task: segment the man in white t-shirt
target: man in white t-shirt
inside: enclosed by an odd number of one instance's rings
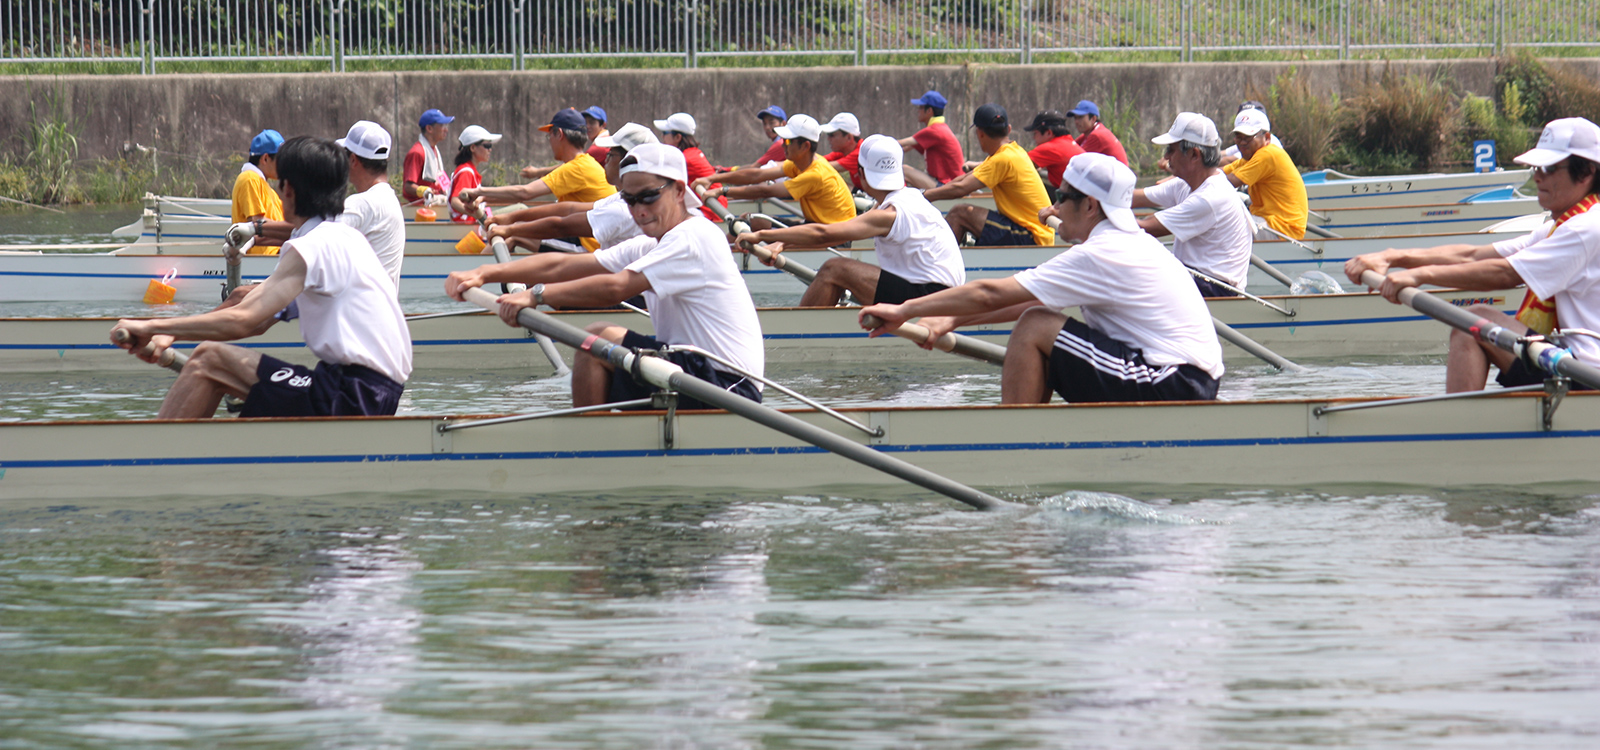
[[[357,230],[364,236],[398,288],[406,239],[403,213],[397,197],[388,181],[387,166],[392,144],[390,134],[375,122],[358,121],[349,131],[346,137],[335,142],[349,153],[349,178],[353,191],[347,196],[338,221]]]
[[[1193,277],[1204,297],[1238,296],[1237,292],[1212,282],[1217,280],[1240,290],[1246,285],[1253,244],[1252,230],[1248,212],[1218,165],[1221,138],[1213,121],[1197,113],[1185,112],[1178,115],[1169,131],[1151,140],[1166,147],[1164,158],[1177,178],[1134,192],[1133,207],[1164,209],[1139,221],[1140,227],[1155,237],[1174,235],[1173,253],[1181,263],[1209,278]]]
[[[1155,239],[1139,229],[1130,208],[1135,176],[1126,166],[1105,154],[1085,153],[1072,158],[1064,172],[1059,201],[1045,213],[1061,219],[1058,235],[1080,243],[1037,267],[1004,279],[982,279],[898,305],[875,304],[861,311],[885,321],[871,335],[884,334],[921,315],[922,323],[937,337],[962,326],[1018,321],[1009,338],[1002,374],[1002,404],[1048,403],[1052,389],[1068,402],[1214,400],[1224,370],[1221,351],[1207,307],[1180,263]],[[1083,322],[1064,316],[1062,308],[1079,306]]]
[[[512,246],[536,250],[542,241],[571,237],[594,237],[601,250],[640,235],[640,231],[620,195],[613,194],[593,203],[566,201],[531,207],[494,216],[489,221],[489,238],[502,237]],[[619,164],[633,148],[648,143],[659,143],[651,129],[637,123],[629,122],[613,133],[602,134],[594,144],[608,151],[604,163],[607,181],[614,186],[619,182]]]
[[[502,296],[500,314],[508,325],[516,326],[516,315],[525,307],[546,304],[560,308],[602,308],[642,293],[650,312],[656,336],[644,336],[607,321],[589,325],[589,332],[633,349],[665,349],[664,355],[688,373],[752,400],[761,401],[761,384],[751,377],[764,374],[764,348],[756,310],[720,227],[702,216],[698,199],[687,188],[687,170],[682,150],[662,144],[643,144],[633,149],[620,165],[619,192],[643,235],[595,253],[582,255],[546,253],[511,264],[483,266],[472,271],[451,273],[444,286],[447,294],[459,300],[466,289],[494,282],[532,283],[528,291]],[[627,372],[613,371],[609,362],[593,357],[578,357],[571,377],[574,407],[636,399],[655,391],[655,387],[635,382]],[[712,408],[694,399],[680,397],[679,409]],[[711,358],[669,347],[690,345],[711,353]]]
[[[786,247],[823,248],[874,237],[878,265],[836,256],[824,262],[802,298],[800,306],[836,306],[846,290],[864,304],[898,303],[965,283],[964,261],[955,237],[941,213],[918,190],[906,187],[902,167],[903,149],[893,137],[874,134],[860,143],[858,170],[864,190],[879,206],[850,220],[836,224],[812,224],[746,233],[737,239],[754,243],[771,243],[768,248],[780,254]]]
[[[392,281],[361,233],[332,219],[341,213],[348,170],[347,152],[332,141],[302,136],[285,142],[278,153],[279,187],[286,219],[295,227],[272,274],[237,304],[195,316],[146,320],[120,320],[113,330],[113,342],[152,363],[178,339],[202,341],[167,394],[158,418],[211,418],[224,394],[246,398],[242,417],[393,415],[412,366],[411,341]],[[308,348],[321,360],[314,370],[282,361],[252,349],[217,343],[261,334],[277,322],[277,314],[293,301],[298,303],[301,332]],[[116,329],[127,331],[128,340],[116,342]]]
[[[1491,326],[1500,326],[1518,334],[1558,335],[1558,341],[1583,363],[1600,364],[1600,303],[1600,211],[1594,210],[1600,203],[1600,126],[1582,117],[1553,120],[1546,126],[1536,147],[1514,158],[1516,162],[1533,167],[1539,205],[1551,213],[1552,220],[1522,237],[1479,246],[1459,244],[1417,249],[1390,249],[1353,258],[1346,263],[1347,277],[1360,284],[1365,270],[1388,274],[1379,292],[1396,304],[1400,289],[1428,284],[1471,290],[1500,290],[1526,284],[1528,291],[1515,318],[1487,305],[1468,308]],[[1447,360],[1446,391],[1453,392],[1483,390],[1491,364],[1500,371],[1496,381],[1506,387],[1537,384],[1551,376],[1539,368],[1466,332],[1452,329]]]

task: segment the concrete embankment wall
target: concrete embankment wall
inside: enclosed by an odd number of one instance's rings
[[[416,118],[425,108],[436,107],[457,117],[454,130],[477,123],[506,136],[493,158],[504,164],[549,163],[548,145],[537,129],[559,107],[597,104],[609,111],[613,127],[629,121],[645,123],[681,110],[697,117],[703,148],[715,164],[748,163],[767,146],[754,112],[772,103],[825,120],[841,110],[856,113],[865,131],[907,136],[918,127],[909,100],[932,87],[950,98],[949,117],[958,134],[971,139],[965,125],[976,107],[991,100],[1005,106],[1019,128],[1041,109],[1069,109],[1080,97],[1134,107],[1141,117],[1136,133],[1118,133],[1123,138],[1148,138],[1164,130],[1176,112],[1195,109],[1225,123],[1248,91],[1265,91],[1278,75],[1294,64],[1315,90],[1348,94],[1381,75],[1387,63],[1318,61],[1293,63],[999,65],[678,70],[100,76],[0,76],[0,134],[0,148],[18,155],[23,145],[19,135],[53,97],[79,127],[80,158],[114,158],[134,143],[167,153],[162,169],[183,169],[186,161],[218,160],[244,151],[252,134],[267,126],[285,133],[339,137],[356,119],[372,119],[391,129],[402,153],[417,136]],[[1442,69],[1461,90],[1486,95],[1492,92],[1493,60],[1392,62],[1395,72],[1428,73]],[[1600,60],[1568,61],[1591,75],[1600,74]]]

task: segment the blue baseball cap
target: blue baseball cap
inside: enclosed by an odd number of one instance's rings
[[[584,110],[580,114],[588,116],[602,123],[607,122],[607,115],[605,111],[598,106],[591,106]]]
[[[447,124],[453,121],[454,117],[444,115],[439,109],[427,109],[421,116],[419,120],[419,126],[424,128],[436,124]]]
[[[929,90],[919,98],[911,100],[911,104],[936,108],[943,108],[947,107],[948,103],[947,99],[937,91]]]
[[[787,121],[788,117],[785,111],[780,107],[776,105],[771,105],[757,113],[758,120],[763,116],[770,116],[782,121]]]
[[[1066,113],[1069,116],[1077,117],[1075,116],[1091,115],[1095,117],[1100,117],[1100,111],[1097,105],[1093,102],[1089,100],[1080,100],[1074,108]]]
[[[581,131],[586,130],[587,126],[581,114],[573,108],[567,108],[559,111],[555,114],[549,124],[539,127],[540,131],[547,132],[554,128]]]
[[[266,129],[252,138],[249,155],[276,154],[285,140],[276,130]]]

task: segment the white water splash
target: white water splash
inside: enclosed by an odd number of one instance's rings
[[[1175,525],[1199,525],[1207,522],[1158,509],[1150,505],[1117,494],[1085,491],[1070,491],[1039,500],[1037,506],[1042,510],[1057,516],[1091,517],[1103,520]]]

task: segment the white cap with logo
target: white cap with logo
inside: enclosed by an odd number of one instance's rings
[[[1248,109],[1238,112],[1235,118],[1233,132],[1248,136],[1252,136],[1264,131],[1271,131],[1270,122],[1265,112],[1257,109]]]
[[[839,131],[843,131],[851,135],[859,137],[861,133],[858,119],[852,113],[842,112],[835,115],[831,121],[819,129],[823,133],[831,133]]]
[[[687,113],[680,112],[670,115],[667,119],[654,121],[655,127],[664,133],[671,132],[690,135],[695,135],[697,126],[695,119]]]
[[[905,187],[903,167],[903,149],[893,137],[875,133],[861,142],[858,157],[858,161],[867,184],[874,189],[892,191]]]
[[[1185,141],[1203,146],[1220,146],[1221,139],[1213,121],[1200,113],[1183,112],[1178,115],[1169,131],[1152,139],[1155,144],[1166,145]]]
[[[775,128],[776,134],[783,139],[799,138],[815,142],[821,141],[821,129],[817,121],[808,115],[796,114],[790,117],[785,125]]]
[[[1600,164],[1600,126],[1585,118],[1575,117],[1554,120],[1547,124],[1542,133],[1536,147],[1514,158],[1515,163],[1539,167],[1550,166],[1572,156],[1577,156]]]
[[[692,210],[700,208],[703,204],[687,186],[688,181],[685,157],[678,148],[659,143],[646,143],[638,146],[629,152],[620,169],[620,174],[625,175],[636,172],[641,172],[666,178],[681,183],[684,188],[684,200],[686,207]]]
[[[470,125],[463,130],[458,139],[462,146],[469,146],[481,142],[485,142],[493,144],[501,141],[502,135],[492,133],[482,126],[476,125]]]
[[[356,123],[351,127],[346,137],[336,140],[336,144],[365,159],[378,160],[388,160],[392,143],[389,133],[377,123],[363,120]]]
[[[654,133],[641,124],[630,122],[620,127],[616,132],[603,135],[595,139],[595,145],[607,149],[620,147],[629,152],[640,145],[659,142]]]
[[[1103,154],[1091,152],[1077,155],[1070,160],[1063,174],[1062,188],[1071,187],[1082,193],[1099,201],[1102,210],[1114,226],[1125,231],[1138,231],[1138,225],[1131,208],[1136,178],[1131,170],[1113,157]]]

